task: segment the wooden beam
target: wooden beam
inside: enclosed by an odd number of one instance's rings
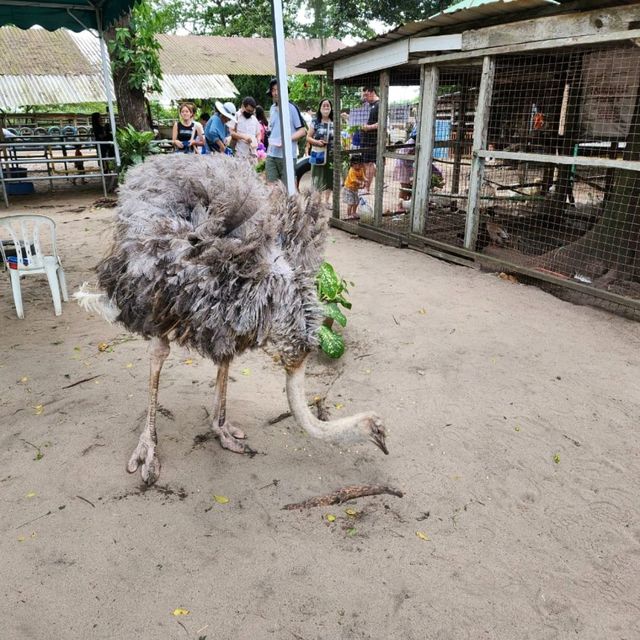
[[[424,66],[421,78],[421,89],[419,127],[417,131],[414,171],[414,186],[411,207],[411,228],[414,233],[422,233],[425,227],[429,196],[432,168],[432,159],[435,137],[435,127],[437,100],[437,94],[439,82],[439,69],[434,66]]]
[[[475,252],[421,236],[409,234],[408,239],[409,248],[420,249],[425,246],[431,246],[440,251],[440,257],[446,260],[450,259],[449,254],[460,256],[475,261],[475,264],[469,264],[464,266],[493,265],[509,272],[518,273],[531,278],[576,291],[586,295],[596,297],[629,308],[640,311],[640,300],[633,299],[569,279],[560,278],[533,268],[520,266],[503,259]],[[450,261],[460,264],[457,260]]]
[[[476,28],[464,31],[462,35],[462,50],[467,51],[499,46],[506,46],[552,39],[595,35],[615,32],[628,31],[630,24],[640,20],[640,6],[637,2],[631,6],[589,10],[519,21],[509,24],[507,29],[504,25]]]
[[[462,47],[462,42],[463,34],[459,33],[458,34],[442,35],[427,37],[418,37],[410,38],[409,43],[409,51],[411,54],[430,51],[460,50]]]
[[[335,80],[344,79],[390,68],[404,64],[408,62],[409,54],[409,39],[403,39],[340,60],[336,60],[333,66],[333,76]]]
[[[527,162],[546,163],[594,167],[608,167],[606,168],[640,171],[640,161],[621,160],[606,158],[598,158],[575,156],[565,156],[550,154],[541,154],[521,152],[495,151],[494,150],[474,149],[473,153],[475,157],[482,158],[491,157],[500,160],[511,160]]]
[[[479,222],[479,197],[483,178],[484,158],[476,152],[483,150],[486,146],[488,125],[495,72],[495,59],[487,55],[483,61],[483,65],[479,91],[478,100],[474,123],[473,146],[473,154],[469,180],[469,189],[464,246],[470,250],[475,249]]]
[[[388,107],[389,89],[389,71],[385,69],[380,73],[379,88],[379,94],[380,100],[378,118],[376,159],[376,172],[374,198],[374,226],[380,226],[382,220],[385,170],[384,155],[386,148]]]
[[[634,29],[622,32],[606,33],[587,36],[579,36],[567,38],[558,38],[524,43],[516,45],[500,46],[425,57],[417,61],[422,64],[440,64],[444,62],[460,61],[464,60],[465,62],[471,58],[482,57],[490,55],[499,55],[568,47],[581,45],[600,44],[619,41],[640,39],[640,29]]]

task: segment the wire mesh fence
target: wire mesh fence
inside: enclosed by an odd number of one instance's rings
[[[635,47],[612,47],[497,58],[485,149],[483,182],[479,210],[480,219],[476,250],[504,257],[514,264],[527,266],[633,298],[640,298],[640,214],[637,195],[640,191],[640,100],[638,91],[640,76],[640,51]]]
[[[406,67],[367,78],[359,77],[339,87],[343,123],[338,184],[339,218],[357,230],[366,225],[386,234],[407,237],[409,244],[417,236],[480,263],[486,257],[503,264],[571,288],[571,284],[588,285],[599,297],[640,302],[640,48],[620,43],[608,45],[499,56],[438,67],[435,108],[425,110],[415,68]],[[362,160],[369,169],[348,205],[345,184],[353,158]],[[374,102],[364,89],[374,86],[383,106],[376,135],[368,133]],[[433,139],[430,175],[425,170],[424,145],[420,138],[431,126]],[[417,197],[416,185],[428,180],[427,198]]]

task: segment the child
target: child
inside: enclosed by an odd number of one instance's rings
[[[82,175],[81,181],[84,185],[87,181],[85,178],[85,166],[83,161],[78,159],[84,157],[79,146],[78,145],[75,149],[74,155],[76,159],[74,162],[75,168],[78,174]],[[76,184],[77,178],[75,177],[71,180],[74,185]]]
[[[359,199],[358,190],[364,187],[366,178],[365,171],[361,156],[357,155],[353,155],[350,160],[350,168],[345,179],[343,193],[343,200],[347,206],[347,220],[358,220],[357,210]]]

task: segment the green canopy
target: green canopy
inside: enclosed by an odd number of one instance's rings
[[[13,25],[26,30],[36,24],[50,31],[63,28],[78,32],[88,29],[103,30],[125,13],[135,4],[136,0],[0,0],[0,26]]]

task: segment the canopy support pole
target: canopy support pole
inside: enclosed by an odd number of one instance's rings
[[[107,99],[108,112],[113,138],[116,166],[119,169],[121,165],[120,153],[116,137],[116,127],[113,104],[113,97],[111,91],[111,79],[109,69],[107,49],[103,31],[102,18],[100,10],[96,8],[96,20],[98,27],[98,36],[100,45],[103,79],[104,86]]]
[[[282,135],[283,162],[285,173],[285,182],[288,194],[293,196],[296,192],[294,162],[291,150],[291,142],[292,134],[289,113],[289,102],[285,55],[285,45],[282,4],[282,0],[272,0],[272,15],[274,38],[274,48],[276,67],[276,77],[278,81],[278,100],[279,104],[278,113]]]

